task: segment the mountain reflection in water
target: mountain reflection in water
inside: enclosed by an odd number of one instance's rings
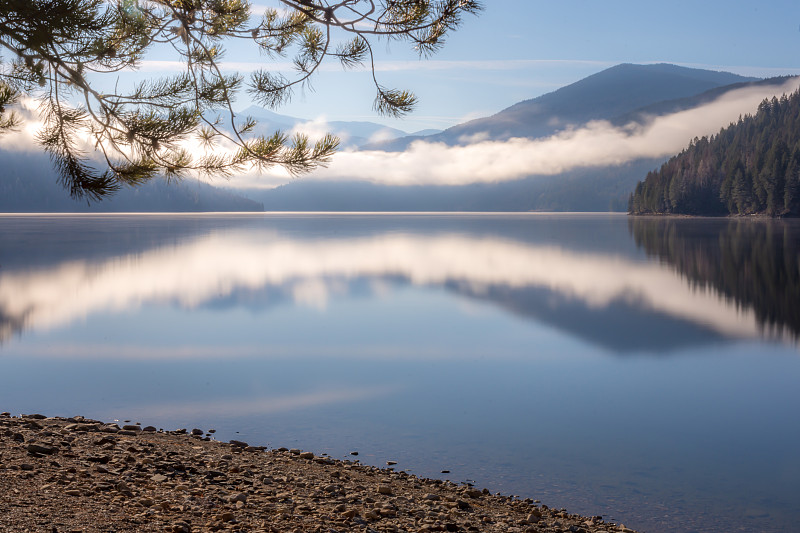
[[[658,352],[727,339],[755,338],[788,330],[795,338],[798,330],[798,275],[795,225],[744,221],[702,224],[696,221],[634,218],[627,222],[636,244],[663,262],[644,262],[632,245],[627,250],[615,240],[606,252],[584,241],[580,232],[588,228],[570,219],[488,219],[478,232],[457,228],[451,219],[411,217],[386,228],[384,218],[372,229],[340,223],[335,216],[310,227],[307,219],[263,218],[260,225],[247,218],[225,220],[222,226],[186,223],[172,240],[146,227],[146,237],[123,252],[117,239],[103,254],[91,239],[64,248],[73,235],[53,237],[54,250],[38,248],[34,264],[24,264],[26,241],[12,241],[5,232],[5,267],[0,273],[0,340],[27,331],[62,327],[96,314],[129,312],[147,305],[165,305],[188,309],[225,305],[234,307],[307,306],[323,310],[330,296],[359,291],[375,297],[386,283],[443,289],[464,298],[491,303],[509,312],[553,327],[614,352]],[[65,218],[44,230],[52,235],[68,232],[73,220]],[[106,232],[114,225],[124,232],[124,220],[109,218],[102,221]],[[561,238],[556,242],[548,228],[561,222]],[[81,246],[92,252],[86,259],[79,255]],[[621,229],[622,221],[618,216],[611,225]],[[517,232],[504,232],[510,222]],[[3,227],[14,232],[7,218]],[[24,226],[28,219],[13,220]]]

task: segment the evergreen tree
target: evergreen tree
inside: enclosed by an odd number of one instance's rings
[[[39,100],[45,124],[37,139],[51,155],[62,181],[74,198],[99,199],[126,184],[136,185],[157,175],[178,176],[192,170],[217,175],[229,175],[250,166],[280,165],[292,173],[303,173],[327,162],[339,143],[332,135],[312,144],[305,136],[288,137],[280,131],[266,138],[249,135],[256,123],[250,118],[236,119],[230,103],[245,88],[257,102],[274,109],[287,101],[296,88],[306,86],[327,57],[338,60],[344,68],[362,64],[373,65],[373,47],[378,39],[409,41],[425,57],[439,49],[447,33],[459,25],[463,15],[480,11],[479,0],[279,0],[284,10],[269,9],[259,20],[253,20],[248,0],[0,0],[0,43],[11,60],[0,65],[0,131],[9,131],[20,125],[20,118],[12,109],[22,94]],[[126,69],[136,69],[146,53],[169,53],[183,64],[183,70],[172,76],[145,81],[127,90],[100,92],[93,81]],[[295,71],[291,77],[264,69],[252,73],[248,80],[236,73],[223,72],[220,63],[226,42],[247,41],[269,58],[291,56]],[[373,70],[376,93],[374,107],[379,113],[399,116],[412,110],[416,98],[407,91],[387,88],[378,83]],[[179,143],[193,135],[210,150],[202,157],[187,152]],[[105,164],[92,164],[81,142],[88,139]],[[238,148],[228,154],[212,148],[215,142],[225,140]]]
[[[779,98],[766,99],[759,105],[757,115],[740,117],[738,121],[711,137],[692,140],[688,148],[664,164],[658,171],[649,173],[636,188],[629,203],[631,214],[661,213],[714,215],[725,214],[766,214],[772,216],[800,216],[800,91]]]
[[[793,151],[788,164],[785,177],[784,206],[784,210],[789,214],[796,216],[800,215],[800,144],[798,144]]]

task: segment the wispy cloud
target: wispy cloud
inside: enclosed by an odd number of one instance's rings
[[[573,67],[595,67],[599,70],[611,66],[616,63],[603,61],[526,59],[518,60],[408,60],[402,61],[382,60],[376,61],[375,68],[376,72],[431,71],[451,71],[468,72],[477,70],[484,71],[506,71],[523,70],[546,67]],[[222,69],[227,71],[250,72],[264,68],[271,70],[284,72],[294,70],[293,63],[286,61],[279,62],[269,61],[252,61],[246,62],[224,61],[220,63]],[[143,60],[136,71],[143,72],[177,72],[186,69],[185,64],[179,61],[163,60]],[[341,67],[335,60],[321,65],[320,70],[325,71],[342,71]],[[365,65],[360,70],[366,70],[370,67]]]
[[[509,71],[555,69],[563,70],[578,69],[582,72],[586,69],[602,70],[624,62],[615,60],[607,61],[572,59],[499,59],[477,60],[453,60],[422,59],[418,60],[377,60],[374,67],[377,72],[432,71],[450,71],[467,73],[477,71]],[[800,75],[800,66],[783,66],[769,67],[746,65],[731,65],[688,63],[655,60],[639,62],[643,64],[671,63],[686,67],[731,72],[745,76],[760,77],[791,76]],[[250,72],[263,68],[283,72],[295,70],[293,64],[288,61],[223,61],[220,65],[224,70],[244,72]],[[140,72],[177,72],[185,69],[185,64],[179,61],[165,60],[143,60],[136,70]],[[321,71],[342,71],[341,66],[334,60],[321,65]],[[368,66],[362,66],[361,70],[366,70]]]

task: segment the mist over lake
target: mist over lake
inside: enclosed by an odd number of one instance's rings
[[[532,498],[579,513],[603,516],[646,531],[791,530],[800,493],[800,428],[795,411],[800,404],[797,309],[800,226],[797,221],[633,218],[615,215],[408,215],[141,215],[1,216],[0,225],[0,403],[9,411],[139,421],[168,429],[186,427],[215,428],[218,440],[241,439],[257,445],[297,447],[342,458],[357,450],[362,462],[379,465],[397,460],[396,468]]]

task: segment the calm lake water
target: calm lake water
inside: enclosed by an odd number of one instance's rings
[[[362,463],[398,462],[397,468],[526,497],[648,531],[796,531],[800,501],[800,225],[797,221],[630,218],[616,215],[255,215],[0,216],[0,411],[139,421],[165,428],[215,428],[218,440],[240,439],[256,445],[297,447],[342,458],[357,450]]]

